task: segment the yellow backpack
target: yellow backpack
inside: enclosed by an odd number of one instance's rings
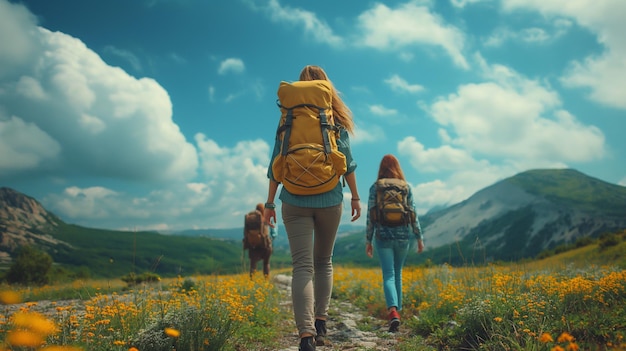
[[[347,169],[345,156],[337,149],[338,127],[332,122],[332,89],[329,81],[323,80],[313,80],[311,81],[281,82],[278,89],[278,97],[277,104],[281,110],[281,117],[277,133],[278,140],[282,140],[282,148],[272,164],[272,170],[275,180],[283,184],[286,190],[293,194],[300,195],[310,195],[323,193],[333,189]]]

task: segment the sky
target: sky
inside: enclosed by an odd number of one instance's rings
[[[0,186],[10,187],[32,197],[67,223],[105,229],[173,231],[191,229],[242,227],[243,215],[267,199],[267,169],[280,113],[276,105],[278,83],[297,80],[301,69],[309,64],[322,66],[354,115],[356,130],[351,140],[358,186],[363,209],[381,158],[390,153],[397,156],[413,190],[419,214],[463,201],[479,190],[518,173],[537,168],[573,168],[606,182],[626,186],[626,20],[626,0],[419,0],[409,1],[165,0],[0,0]],[[345,187],[343,224],[350,223],[350,191]],[[355,223],[365,225],[365,215]]]

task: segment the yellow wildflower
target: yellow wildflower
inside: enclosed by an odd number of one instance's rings
[[[566,348],[566,350],[571,351],[579,351],[579,347],[576,343],[570,342]]]
[[[40,335],[29,331],[20,330],[16,330],[11,332],[7,335],[6,342],[12,346],[25,347],[30,347],[32,348],[40,346],[44,342],[44,338]]]
[[[500,317],[496,317],[493,319],[494,321],[499,323],[503,321],[504,320]]]
[[[170,337],[177,338],[180,336],[180,331],[177,330],[172,328],[165,328],[164,332],[165,332],[166,335]]]
[[[557,338],[557,342],[561,343],[566,342],[570,342],[574,341],[574,337],[570,334],[566,332],[564,332]]]
[[[56,331],[56,327],[54,323],[42,315],[38,313],[16,313],[14,316],[13,322],[16,327],[27,329],[35,333],[41,334],[45,336],[52,334]]]
[[[15,304],[21,302],[21,298],[19,294],[15,292],[11,291],[4,291],[0,292],[0,304],[6,304],[4,305],[11,304]]]
[[[549,333],[544,332],[541,336],[540,335],[539,341],[543,343],[553,342],[553,339]]]

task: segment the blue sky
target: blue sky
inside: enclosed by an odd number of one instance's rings
[[[244,213],[265,200],[267,191],[266,171],[279,115],[275,102],[279,81],[295,81],[304,64],[322,65],[354,113],[357,129],[352,141],[361,198],[366,199],[383,154],[396,154],[414,191],[419,212],[456,203],[500,180],[533,168],[572,168],[611,183],[626,185],[626,41],[625,0],[512,0],[320,1],[250,0],[214,1],[184,0],[58,0],[0,1],[0,184],[30,195],[67,222],[98,228],[167,230],[241,227]],[[344,222],[349,223],[349,192],[346,187]]]

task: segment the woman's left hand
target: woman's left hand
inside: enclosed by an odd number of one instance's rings
[[[366,253],[368,257],[372,258],[373,256],[373,246],[371,242],[367,242],[369,243],[366,243]]]

